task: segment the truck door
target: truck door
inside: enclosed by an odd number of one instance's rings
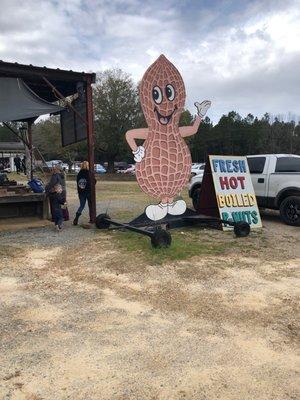
[[[266,160],[267,160],[265,156],[258,156],[256,157],[247,157],[248,164],[255,193],[257,198],[258,205],[262,207],[267,206],[267,187],[268,181],[267,183],[268,178],[267,171],[268,166]]]
[[[287,156],[277,156],[275,160],[277,164],[270,170],[274,171],[269,176],[268,197],[275,199],[279,192],[283,189],[289,187],[296,187],[296,188],[300,186],[300,157],[294,156],[293,157]]]

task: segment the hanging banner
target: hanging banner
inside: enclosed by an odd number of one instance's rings
[[[260,215],[252,183],[248,165],[246,157],[236,156],[209,156],[209,160],[215,191],[218,208],[221,219],[233,221],[244,221],[250,223],[251,229],[260,228],[262,227]],[[229,230],[233,228],[230,225],[223,224],[223,230]]]
[[[61,126],[62,146],[64,147],[72,144],[77,143],[87,138],[87,126],[77,114],[71,109],[67,108],[61,112]],[[77,98],[72,103],[73,107],[77,110],[84,120],[86,120],[86,103],[85,99]]]

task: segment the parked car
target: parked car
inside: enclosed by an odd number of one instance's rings
[[[124,173],[125,170],[129,168],[129,165],[127,164],[123,166],[119,166],[116,171],[118,173]]]
[[[281,218],[286,224],[291,225],[300,226],[300,156],[288,154],[273,154],[269,155],[255,155],[247,156],[247,159],[251,175],[253,185],[259,207],[279,210]]]
[[[106,173],[106,169],[100,164],[96,164],[95,163],[94,168],[95,173],[102,174]]]
[[[46,161],[46,164],[48,168],[52,168],[56,165],[64,163],[61,161],[63,160],[49,160],[51,161]]]
[[[130,174],[135,175],[135,165],[133,164],[129,164],[128,168],[122,171],[121,173],[126,174]]]
[[[69,171],[69,166],[66,162],[65,164],[62,160],[51,160],[46,162],[47,167],[51,169],[52,168],[56,165],[60,165],[61,168],[67,172]]]
[[[77,173],[81,170],[80,169],[81,162],[77,162],[73,163],[73,164],[71,168],[71,170],[73,173]]]
[[[200,174],[202,174],[203,176],[205,165],[205,163],[193,163],[192,166],[191,171],[191,175],[194,176]]]
[[[288,225],[300,226],[300,156],[289,154],[268,154],[264,155],[251,155],[247,156],[250,173],[259,208],[265,208],[279,210],[281,218]],[[198,206],[200,197],[203,174],[194,176],[190,181],[189,188],[189,194],[193,201],[194,209]]]
[[[116,173],[121,173],[121,171],[127,169],[128,167],[128,163],[126,162],[115,162],[114,165],[114,169]]]
[[[66,163],[61,163],[61,167],[65,172],[69,172],[69,165]]]

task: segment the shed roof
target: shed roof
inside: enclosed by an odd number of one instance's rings
[[[23,143],[19,141],[20,142],[0,142],[0,152],[21,151],[22,151],[26,148],[25,147]]]
[[[82,82],[86,82],[95,83],[96,77],[96,73],[75,72],[71,70],[66,70],[43,67],[6,62],[0,60],[0,77],[7,77],[22,78],[24,82],[28,85],[30,89],[34,91],[38,96],[47,101],[52,102],[56,101],[57,97],[43,79],[43,77],[47,78],[59,91],[64,97],[77,93],[77,83]]]

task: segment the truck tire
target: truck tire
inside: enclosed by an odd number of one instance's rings
[[[195,188],[192,194],[192,201],[194,209],[197,211],[199,207],[200,203],[200,199],[201,187],[197,187],[196,190]]]
[[[300,197],[298,196],[290,196],[285,199],[284,199],[280,205],[280,214],[281,218],[286,224],[294,226],[300,226]]]

